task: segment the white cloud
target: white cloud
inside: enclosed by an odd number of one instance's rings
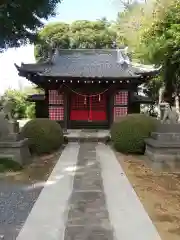
[[[31,83],[26,79],[18,76],[18,73],[14,64],[15,63],[20,66],[22,62],[27,63],[31,63],[35,62],[34,53],[34,47],[31,45],[27,45],[29,46],[24,46],[20,48],[16,49],[9,49],[5,52],[0,54],[0,94],[2,94],[7,88],[11,88],[15,89],[29,85]]]

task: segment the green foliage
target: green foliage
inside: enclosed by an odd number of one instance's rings
[[[49,49],[55,47],[63,49],[74,48],[72,49],[79,48],[111,48],[113,42],[116,38],[116,33],[111,27],[110,23],[105,19],[94,21],[80,20],[76,21],[69,25],[65,23],[52,23],[45,26],[39,33],[39,43],[35,47],[35,56],[37,60],[43,60],[47,58]]]
[[[26,102],[26,95],[22,92],[21,91],[8,89],[4,94],[3,97],[9,97],[7,98],[11,99],[12,103],[12,113],[13,117],[15,117],[19,119],[24,118],[25,116],[25,115],[27,104],[31,104]]]
[[[56,7],[60,0],[37,0],[39,1],[33,0],[13,0],[7,1],[1,1],[0,6],[0,49],[4,49],[8,47],[17,47],[24,43],[28,41],[33,42],[36,40],[36,33],[39,28],[43,26],[42,19],[46,19],[46,20],[50,17],[55,15]]]
[[[22,166],[13,160],[13,158],[5,157],[0,157],[0,172],[11,171],[18,171],[22,169]]]
[[[7,97],[12,100],[13,109],[12,113],[13,117],[20,119],[27,118],[34,118],[35,116],[35,104],[26,100],[28,96],[29,95],[37,93],[42,93],[42,91],[43,90],[31,87],[30,87],[23,89],[22,91],[13,89],[15,90],[10,89],[6,90],[3,96],[2,95],[2,99]]]
[[[132,114],[121,118],[118,122],[116,122],[112,125],[111,132],[111,138],[115,148],[118,151],[126,153],[144,153],[145,147],[144,139],[148,137],[153,130],[154,130],[156,121],[152,118],[148,116],[141,114]]]
[[[159,76],[150,80],[144,84],[144,88],[143,93],[155,102],[158,101],[159,95],[159,90],[163,83],[162,78],[163,77]]]
[[[60,125],[55,121],[54,121],[47,119],[34,119],[25,124],[20,133],[20,137],[23,138],[28,138],[29,140],[29,145],[30,151],[34,154],[40,155],[43,154],[48,154],[53,152],[57,150],[63,143],[63,133]]]
[[[36,59],[38,60],[42,60],[47,58],[49,49],[53,44],[53,46],[57,46],[60,48],[65,49],[69,48],[70,43],[69,34],[69,25],[65,23],[60,23],[51,23],[47,25],[40,31],[38,36],[39,38],[39,42],[35,47],[35,51],[34,49]]]
[[[35,118],[35,103],[32,103],[26,107],[26,109],[25,114],[28,119],[32,119]]]
[[[180,92],[180,53],[179,49],[180,41],[180,1],[176,0],[156,0],[152,1],[144,1],[144,3],[138,1],[134,2],[132,0],[128,6],[126,6],[125,10],[119,14],[114,27],[117,29],[118,42],[127,44],[133,53],[134,60],[147,64],[163,65],[162,72],[159,78],[149,82],[146,85],[147,91],[149,96],[154,95],[152,96],[158,95],[158,90],[162,83],[165,83],[166,89],[169,93],[169,97],[173,91]]]
[[[171,95],[173,91],[180,92],[180,81],[179,77],[180,73],[180,53],[179,49],[180,41],[180,2],[176,0],[170,1],[167,8],[165,7],[166,1],[161,0],[160,2],[155,5],[156,16],[153,20],[151,26],[150,26],[142,31],[141,43],[142,53],[142,57],[147,59],[149,62],[161,65],[163,66],[163,80],[166,86],[166,89]]]
[[[142,28],[143,28],[148,25],[151,21],[151,15],[152,3],[148,1],[148,3],[146,3],[135,1],[131,1],[124,10],[118,14],[117,19],[114,25],[115,30],[116,28],[117,34],[117,40],[118,44],[124,44],[129,46],[129,48],[134,52],[133,57],[138,57],[137,54],[137,50],[139,46]]]
[[[180,9],[180,5],[179,1],[173,1],[173,2],[169,7],[168,9],[164,10],[164,14],[163,14],[160,19],[159,17],[154,19],[150,27],[144,30],[142,37],[142,44],[144,44],[147,48],[145,53],[147,58],[152,62],[160,63],[164,63],[164,57],[172,58],[171,61],[176,60],[177,55],[177,46],[179,46],[180,38],[180,33],[179,35],[180,29],[179,25],[180,21],[179,17]],[[160,11],[161,7],[158,4],[157,11]],[[151,50],[150,52],[148,51]]]

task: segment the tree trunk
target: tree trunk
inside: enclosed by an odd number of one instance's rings
[[[175,66],[171,64],[170,60],[168,59],[166,62],[164,70],[164,78],[165,88],[166,96],[168,99],[171,106],[173,105],[172,96],[172,95],[174,91],[173,87],[173,83],[174,75],[176,71]]]
[[[165,88],[163,85],[159,90],[159,95],[158,108],[158,113],[157,117],[160,121],[162,117],[161,115],[163,114],[161,114],[160,103],[161,103],[163,99],[163,95],[165,90]]]
[[[180,113],[179,100],[179,96],[177,92],[176,91],[175,100],[175,106],[176,112],[178,116],[178,124],[180,121]]]

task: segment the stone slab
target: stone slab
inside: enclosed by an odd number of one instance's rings
[[[166,133],[152,132],[151,135],[152,138],[159,141],[165,142],[169,142],[173,141],[174,142],[179,142],[180,144],[180,133]]]
[[[26,165],[31,163],[32,161],[32,157],[29,150],[28,143],[28,139],[25,139],[18,142],[0,142],[0,156],[3,157],[7,157],[11,156],[13,160],[21,165]]]
[[[97,225],[101,225],[102,221],[108,221],[107,215],[107,211],[106,206],[104,200],[104,196],[103,192],[91,191],[87,192],[74,192],[72,198],[72,202],[70,205],[68,220],[68,224],[78,225],[82,225],[87,226],[92,223],[97,226]]]
[[[102,239],[114,240],[113,234],[113,230],[111,224],[109,220],[109,216],[106,204],[104,191],[101,173],[101,167],[97,159],[96,152],[96,143],[81,143],[78,156],[77,169],[80,165],[82,167],[81,171],[82,175],[79,175],[79,169],[75,174],[73,191],[71,197],[69,201],[69,210],[64,240],[68,240],[72,239],[81,240],[91,239],[93,240]],[[87,166],[89,163],[94,163],[88,168]]]
[[[46,184],[34,206],[16,240],[64,240],[64,236],[65,226],[67,219],[68,200],[70,196],[72,191],[74,174],[74,169],[76,164],[79,148],[79,144],[75,143],[69,143],[63,151],[61,156],[58,161]]]
[[[159,141],[155,139],[151,138],[147,138],[149,139],[145,139],[146,146],[147,145],[153,147],[155,149],[160,149],[160,148],[165,150],[166,149],[177,149],[175,150],[180,152],[180,142],[172,141]]]
[[[104,227],[94,226],[90,225],[88,226],[69,226],[67,227],[65,232],[66,240],[109,240],[113,239],[111,231],[108,228]]]
[[[180,124],[174,124],[172,123],[168,124],[164,124],[158,123],[157,125],[156,132],[163,133],[180,133]]]
[[[171,164],[168,162],[180,162],[180,146],[175,148],[168,147],[164,148],[160,148],[156,147],[146,144],[145,154],[151,161],[156,162],[166,163]]]
[[[69,130],[71,129],[67,130],[67,134],[64,135],[66,140],[69,142],[82,142],[80,143],[86,142],[90,142],[88,143],[95,142],[108,142],[106,141],[110,140],[110,134],[109,130],[96,130],[96,131],[92,129],[93,130]]]
[[[96,147],[97,151],[97,157],[101,163],[102,173],[103,180],[106,197],[106,201],[109,213],[110,220],[112,225],[114,229],[115,234],[114,239],[119,240],[135,240],[133,239],[142,240],[161,240],[161,239],[156,229],[136,194],[128,180],[122,168],[117,160],[115,155],[109,146],[108,146],[101,143]]]
[[[95,190],[101,190],[102,186],[101,187],[102,183],[101,179],[99,179],[100,171],[97,170],[85,173],[80,172],[82,173],[81,174],[77,173],[76,174],[74,181],[74,189],[77,190],[86,190],[90,191]]]
[[[21,147],[25,145],[28,145],[29,141],[28,139],[22,139],[24,140],[14,141],[0,141],[0,148],[17,148]]]

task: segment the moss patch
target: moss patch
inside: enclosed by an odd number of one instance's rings
[[[9,157],[0,157],[0,173],[8,171],[18,171],[22,169],[22,166],[13,160],[13,158]]]

